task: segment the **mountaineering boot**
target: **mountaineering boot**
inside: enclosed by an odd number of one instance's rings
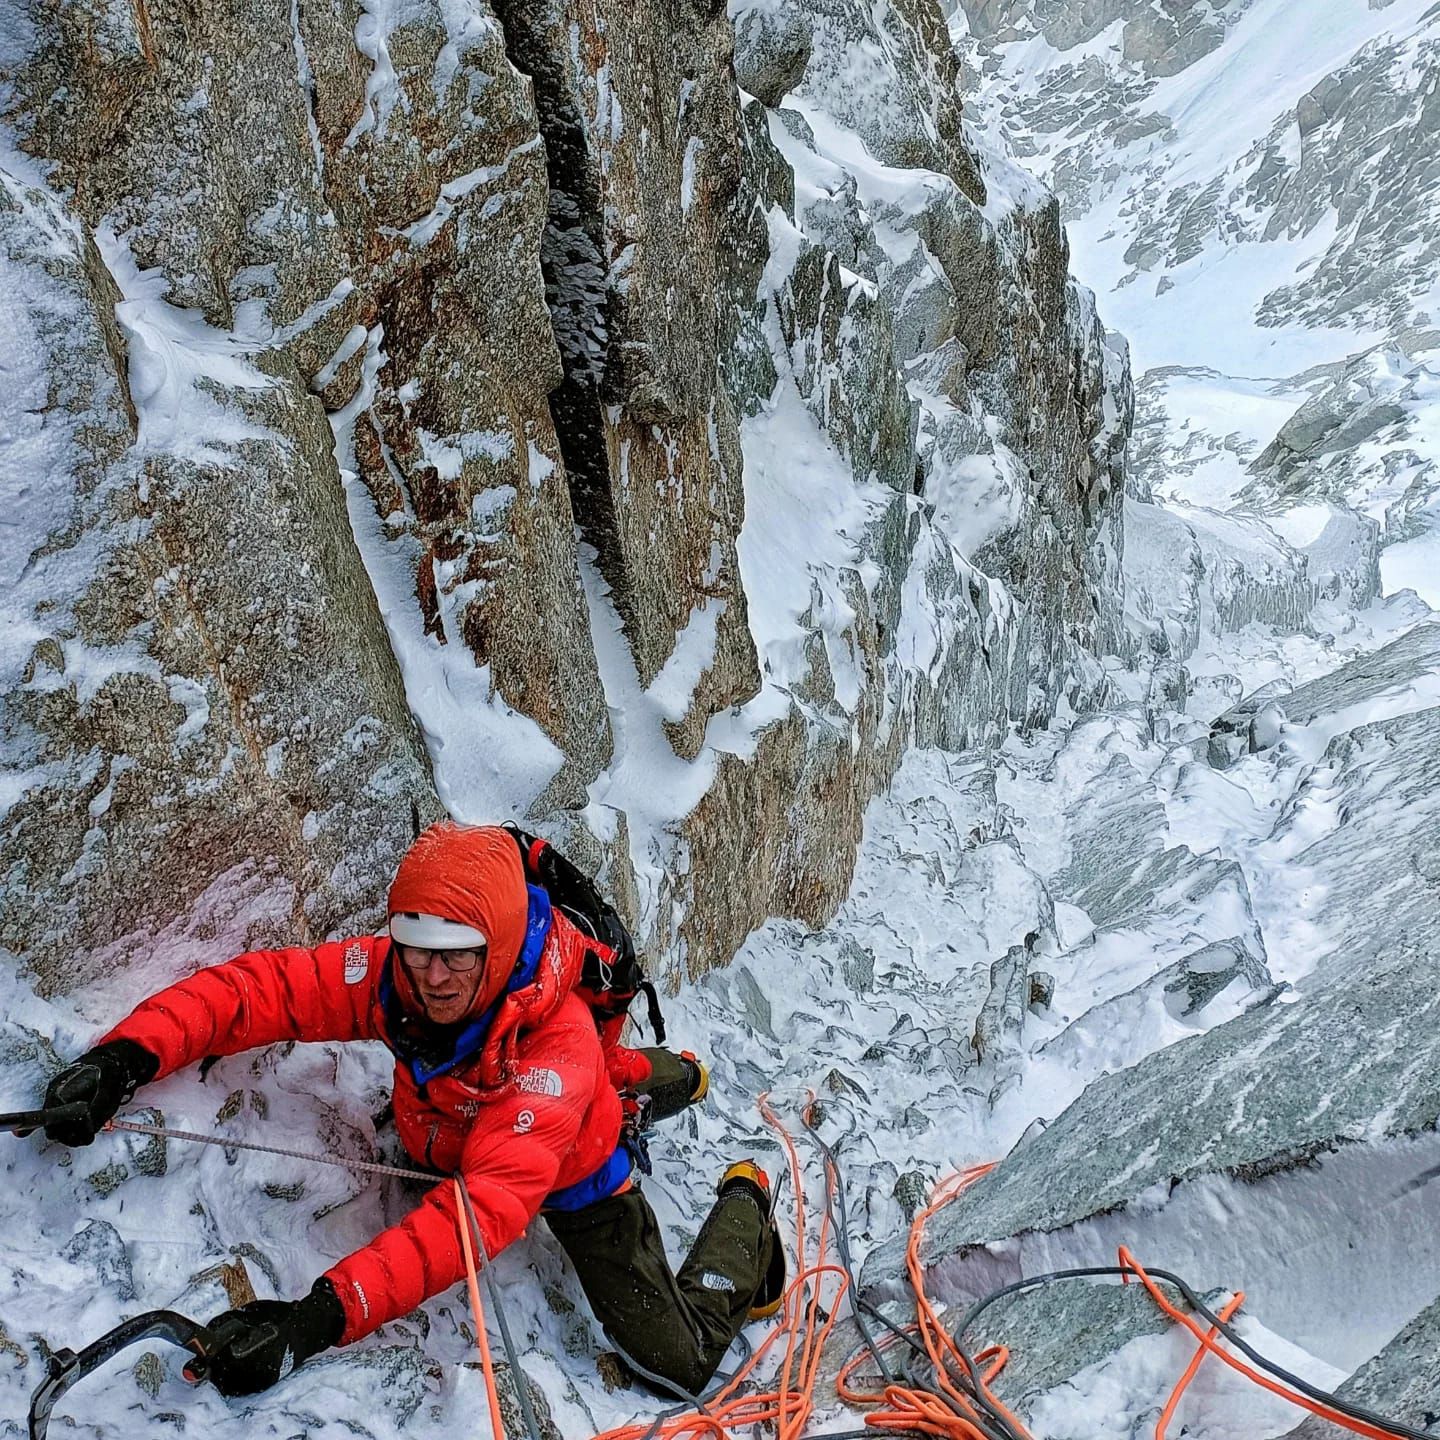
[[[769,1177],[756,1163],[748,1159],[732,1163],[725,1171],[717,1187],[717,1194],[722,1198],[738,1191],[747,1191],[752,1194],[764,1214],[768,1216],[773,1205]]]
[[[724,1173],[718,1187],[719,1198],[736,1193],[750,1193],[757,1201],[768,1225],[769,1253],[761,1280],[753,1296],[748,1315],[749,1320],[768,1319],[778,1312],[782,1304],[786,1285],[786,1263],[784,1249],[773,1216],[773,1201],[768,1174],[751,1160],[731,1164]]]
[[[695,1104],[705,1099],[708,1093],[709,1083],[709,1070],[691,1051],[680,1051],[680,1058],[685,1066],[692,1083],[688,1103]]]
[[[636,1052],[649,1062],[650,1077],[635,1087],[649,1100],[645,1110],[644,1128],[679,1114],[691,1105],[701,1102],[708,1092],[709,1074],[707,1067],[690,1051],[677,1053],[660,1047],[648,1047]]]

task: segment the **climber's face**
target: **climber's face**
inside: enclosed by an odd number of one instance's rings
[[[412,946],[398,946],[401,962],[405,965],[426,1018],[437,1025],[458,1023],[469,1013],[486,975],[486,952],[482,949],[424,949]]]

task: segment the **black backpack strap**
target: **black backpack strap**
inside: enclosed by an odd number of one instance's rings
[[[544,888],[554,906],[595,945],[587,949],[580,985],[593,996],[592,1005],[602,1016],[624,1014],[637,993],[645,992],[650,1027],[658,1044],[665,1040],[665,1025],[654,985],[647,980],[630,934],[613,906],[606,901],[590,878],[544,839],[538,838],[510,823],[503,827],[517,843],[528,883]]]
[[[648,1018],[653,1036],[657,1044],[663,1045],[666,1037],[666,1028],[655,986],[649,979],[643,979],[638,989],[646,995]]]

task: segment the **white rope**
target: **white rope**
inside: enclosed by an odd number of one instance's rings
[[[435,1173],[296,1150],[113,1118],[103,1129],[111,1131],[121,1131],[187,1141],[224,1148],[233,1148],[276,1155],[344,1168],[357,1172],[435,1183],[444,1177]]]

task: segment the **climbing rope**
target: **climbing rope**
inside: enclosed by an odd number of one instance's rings
[[[725,1440],[759,1424],[775,1428],[775,1440],[800,1440],[813,1412],[815,1388],[824,1347],[838,1321],[838,1302],[849,1282],[844,1268],[828,1260],[833,1234],[831,1211],[834,1177],[827,1173],[827,1200],[812,1258],[807,1233],[808,1224],[799,1153],[792,1138],[765,1096],[758,1102],[764,1120],[780,1137],[794,1191],[796,1274],[786,1288],[779,1317],[752,1355],[703,1407],[667,1414],[653,1420],[637,1420],[604,1432],[596,1440],[675,1440],[679,1437],[704,1436]],[[743,1389],[767,1356],[780,1350],[779,1374],[769,1388]]]
[[[960,1440],[1031,1440],[1022,1424],[995,1395],[991,1386],[1009,1358],[1005,1347],[988,1347],[972,1357],[942,1325],[940,1315],[926,1294],[919,1250],[928,1219],[991,1172],[993,1163],[971,1166],[937,1186],[928,1205],[914,1216],[907,1241],[906,1268],[916,1305],[916,1323],[903,1329],[894,1326],[882,1347],[888,1349],[904,1338],[924,1357],[935,1380],[928,1385],[911,1376],[908,1384],[890,1380],[878,1390],[860,1390],[851,1382],[869,1347],[862,1348],[843,1365],[835,1381],[839,1398],[856,1405],[883,1406],[865,1417],[868,1427],[891,1430],[913,1430]]]
[[[1262,1356],[1230,1324],[1245,1298],[1239,1291],[1214,1315],[1180,1276],[1142,1266],[1128,1248],[1120,1247],[1117,1266],[1084,1268],[1030,1277],[998,1290],[974,1304],[952,1331],[942,1324],[939,1309],[926,1297],[920,1251],[926,1221],[990,1172],[994,1165],[976,1165],[938,1184],[928,1205],[913,1218],[906,1250],[906,1268],[916,1303],[916,1323],[902,1328],[857,1296],[853,1304],[864,1345],[844,1363],[836,1379],[837,1394],[849,1403],[882,1407],[866,1415],[867,1430],[913,1431],[963,1440],[1031,1440],[1027,1430],[996,1396],[992,1387],[1010,1358],[1006,1347],[993,1345],[972,1354],[962,1340],[981,1313],[1001,1297],[1058,1280],[1100,1276],[1139,1281],[1165,1315],[1191,1332],[1199,1347],[1158,1415],[1155,1440],[1165,1440],[1179,1403],[1207,1356],[1212,1355],[1273,1394],[1367,1440],[1429,1440],[1428,1432],[1391,1420],[1312,1385]],[[890,1375],[881,1355],[903,1343],[926,1362],[927,1375],[918,1377],[907,1365],[903,1384]],[[858,1389],[853,1378],[868,1355],[876,1361],[885,1382],[877,1389]],[[844,1187],[833,1152],[820,1141],[827,1165],[827,1189],[844,1206]],[[877,1343],[859,1320],[863,1310],[891,1332]],[[1160,1288],[1161,1281],[1175,1288],[1191,1311],[1185,1314]],[[1222,1339],[1247,1357],[1249,1365],[1220,1346]],[[853,1289],[854,1279],[847,1248],[845,1266]],[[813,1119],[806,1111],[806,1127],[814,1133]]]
[[[1027,1429],[994,1393],[993,1385],[1010,1358],[1006,1346],[991,1345],[972,1353],[961,1339],[984,1311],[1001,1298],[1056,1281],[1104,1277],[1139,1282],[1164,1314],[1193,1335],[1198,1348],[1156,1420],[1155,1440],[1165,1440],[1177,1407],[1204,1360],[1212,1356],[1271,1393],[1367,1440],[1433,1440],[1428,1432],[1393,1421],[1321,1389],[1268,1360],[1244,1340],[1230,1323],[1245,1299],[1238,1291],[1216,1315],[1176,1274],[1142,1266],[1127,1247],[1120,1247],[1116,1266],[1081,1267],[1033,1276],[997,1289],[974,1304],[951,1330],[926,1294],[920,1253],[926,1221],[993,1171],[994,1163],[970,1166],[940,1182],[912,1221],[906,1247],[906,1272],[915,1298],[916,1322],[902,1327],[856,1296],[843,1181],[834,1151],[816,1133],[813,1091],[801,1118],[822,1154],[826,1193],[812,1263],[808,1263],[807,1217],[801,1161],[793,1138],[763,1094],[758,1103],[763,1119],[781,1138],[794,1191],[796,1275],[786,1289],[779,1318],[758,1348],[712,1397],[691,1397],[693,1408],[607,1430],[595,1440],[674,1440],[695,1435],[728,1440],[745,1426],[772,1425],[778,1440],[800,1440],[814,1410],[814,1390],[821,1359],[846,1295],[864,1343],[841,1367],[835,1381],[836,1394],[846,1403],[876,1407],[865,1417],[866,1430],[911,1431],[953,1440],[1033,1440]],[[529,1440],[540,1440],[540,1432],[468,1192],[458,1176],[453,1178],[460,1233],[494,1440],[506,1440],[481,1298],[480,1274],[492,1300]],[[278,1156],[433,1185],[441,1178],[429,1172],[113,1118],[104,1129]],[[744,1384],[783,1340],[783,1357],[775,1388],[743,1392]],[[896,1375],[882,1357],[903,1343],[924,1363],[924,1374],[907,1362]],[[881,1372],[879,1389],[859,1389],[853,1378],[868,1356]],[[861,1319],[862,1309],[890,1332],[877,1341]],[[1183,1311],[1161,1290],[1161,1281],[1178,1291],[1191,1313]],[[1245,1361],[1221,1346],[1222,1340],[1246,1357]],[[841,1261],[828,1258],[833,1240]]]
[[[1253,1367],[1219,1346],[1217,1337],[1204,1331],[1193,1315],[1185,1313],[1166,1297],[1152,1276],[1123,1245],[1118,1249],[1119,1269],[1139,1280],[1155,1303],[1170,1318],[1190,1331],[1199,1343],[1202,1354],[1212,1354],[1262,1388],[1342,1428],[1372,1440],[1431,1440],[1427,1433],[1387,1419],[1315,1387],[1270,1362],[1240,1337],[1228,1323],[1228,1315],[1213,1316],[1182,1281],[1177,1285],[1190,1307],[1260,1368]],[[1179,1278],[1157,1269],[1153,1275],[1175,1284]],[[1158,1440],[1164,1440],[1163,1432],[1157,1431]]]
[[[236,1149],[269,1154],[347,1169],[358,1173],[381,1175],[433,1184],[443,1177],[431,1172],[262,1144],[121,1119],[112,1119],[102,1128],[107,1131],[120,1131],[192,1142],[225,1149]]]
[[[478,1282],[474,1251],[468,1226],[461,1222],[459,1227],[467,1275],[467,1286],[475,1324],[476,1342],[487,1392],[492,1440],[502,1440],[506,1433],[504,1428],[488,1339],[484,1310]],[[453,1181],[455,1189],[457,1210],[461,1207],[466,1192],[460,1178],[456,1176]]]
[[[1197,1350],[1170,1395],[1157,1421],[1155,1434],[1157,1440],[1166,1440],[1169,1424],[1184,1393],[1197,1374],[1208,1351],[1202,1345]],[[1235,1293],[1218,1314],[1221,1321],[1228,1322],[1241,1307],[1245,1297],[1243,1291]],[[1218,1327],[1212,1326],[1207,1337],[1213,1341],[1221,1333]]]
[[[468,1276],[471,1283],[472,1309],[478,1294],[473,1286],[476,1252],[484,1265],[483,1275],[486,1287],[493,1305],[509,1367],[511,1379],[530,1440],[541,1440],[540,1429],[530,1400],[528,1382],[523,1372],[498,1287],[493,1278],[491,1263],[470,1195],[459,1173],[454,1176],[462,1240]],[[477,1332],[484,1329],[483,1313],[474,1309]],[[503,1429],[494,1429],[494,1440],[503,1440]],[[489,1381],[493,1383],[493,1375],[488,1373]]]

